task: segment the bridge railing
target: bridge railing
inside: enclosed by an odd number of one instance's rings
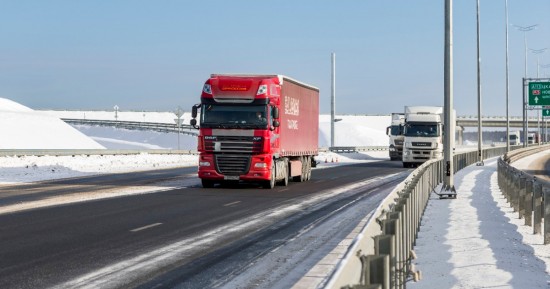
[[[104,120],[84,119],[75,119],[63,118],[62,120],[68,124],[77,125],[87,125],[104,126],[122,128],[136,130],[151,130],[161,132],[173,132],[197,136],[199,132],[191,126],[186,124],[182,124],[179,128],[176,124],[152,122],[123,121]]]
[[[349,247],[344,257],[326,283],[325,288],[405,288],[405,283],[410,276],[414,277],[416,273],[411,263],[414,253],[412,249],[415,244],[422,216],[428,202],[430,193],[444,180],[444,163],[442,159],[428,161],[420,166],[415,170],[387,196],[371,216],[364,228]],[[454,173],[477,162],[477,150],[454,154]],[[499,156],[506,153],[506,147],[495,147],[483,150],[483,159]]]
[[[195,155],[199,152],[195,150],[156,149],[143,149],[139,150],[131,149],[120,149],[116,150],[106,149],[0,149],[0,156],[64,156],[87,155],[87,156],[94,155],[135,155],[144,153],[153,154],[184,154]],[[319,152],[326,152],[347,153],[369,151],[389,150],[387,146],[355,146],[345,147],[325,147],[319,148]]]
[[[543,180],[512,166],[511,163],[529,155],[550,149],[550,144],[538,147],[532,147],[521,149],[508,153],[498,160],[498,184],[509,204],[518,215],[519,219],[524,219],[524,225],[529,226],[533,228],[533,234],[542,234],[544,244],[550,244],[550,222],[544,222],[544,228],[541,228],[542,220],[550,220],[550,182]]]
[[[192,150],[181,150],[159,149],[137,150],[113,150],[91,149],[20,149],[16,150],[8,149],[0,149],[0,157],[5,156],[21,157],[22,156],[78,156],[83,155],[87,156],[96,155],[137,155],[145,153],[150,154],[184,154],[195,155],[199,152]]]

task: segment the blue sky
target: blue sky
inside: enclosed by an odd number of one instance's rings
[[[427,0],[359,1],[298,1],[294,0],[266,1],[142,1],[2,0],[0,4],[0,96],[36,109],[90,109],[111,110],[116,104],[122,110],[144,110],[167,111],[174,110],[179,106],[188,111],[198,101],[203,82],[213,73],[270,73],[283,74],[318,87],[321,91],[321,113],[330,113],[331,52],[336,53],[336,112],[340,114],[384,114],[403,111],[403,105],[443,105],[444,1]],[[505,45],[504,0],[481,0],[481,49],[482,107],[484,115],[505,115]],[[538,24],[537,29],[527,33],[528,46],[535,49],[550,47],[550,2],[545,0],[509,0],[510,114],[521,116],[521,79],[524,73],[524,52],[523,33],[516,30],[512,24],[524,26]],[[477,115],[476,64],[476,0],[455,0],[453,10],[454,24],[454,104],[458,115]],[[536,77],[536,54],[528,53],[528,77]],[[541,54],[541,63],[550,64],[550,51]],[[550,76],[550,68],[540,72]]]

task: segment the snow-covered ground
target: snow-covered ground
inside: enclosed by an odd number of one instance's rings
[[[432,194],[423,218],[416,245],[414,249],[418,258],[413,261],[424,277],[418,282],[408,282],[407,288],[437,289],[442,288],[550,288],[550,245],[543,245],[543,236],[532,234],[533,227],[524,226],[524,220],[518,218],[501,192],[497,184],[496,157],[485,162],[485,166],[470,166],[458,172],[455,176],[455,186],[457,190],[457,199],[439,199],[438,195]],[[530,162],[517,163],[518,168],[528,167]]]
[[[419,283],[407,283],[408,288],[549,288],[550,246],[543,246],[541,236],[533,236],[506,204],[496,185],[495,160],[490,160],[482,167],[470,166],[455,175],[456,186],[459,193],[457,200],[430,200],[415,249],[419,258],[415,261],[418,269],[423,272],[423,278]],[[10,139],[0,138],[0,149],[13,148],[59,148],[59,142],[73,148],[86,148],[90,144],[98,143],[107,148],[173,148],[177,146],[177,136],[173,134],[160,134],[82,126],[74,130],[66,129],[64,122],[56,121],[59,117],[101,119],[100,114],[104,115],[104,119],[114,119],[114,112],[36,112],[0,97],[0,135],[8,135]],[[138,156],[126,156],[24,157],[0,157],[0,184],[24,182],[94,174],[182,166],[194,166],[197,162],[197,156],[184,156],[142,154]],[[388,140],[384,130],[390,121],[390,116],[338,116],[343,120],[336,123],[336,146],[355,146],[386,145]],[[318,155],[319,169],[354,162],[364,162],[388,159],[386,150],[362,153],[346,154],[325,153]],[[174,113],[132,112],[118,112],[118,120],[126,120],[156,122],[171,122],[175,117]],[[328,146],[330,141],[330,117],[320,115],[320,146]],[[179,142],[183,149],[194,149],[197,143],[192,136],[181,136]],[[92,138],[92,142],[82,140],[74,131]],[[42,138],[54,138],[51,142]]]

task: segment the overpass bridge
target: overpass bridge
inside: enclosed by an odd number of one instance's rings
[[[92,125],[116,127],[133,130],[151,130],[161,132],[178,132],[189,135],[196,136],[198,135],[198,131],[191,126],[183,123],[178,129],[177,124],[171,123],[139,122],[135,121],[96,120],[92,119],[82,119],[62,118],[62,120],[69,124],[78,125]],[[478,127],[478,121],[476,116],[457,116],[456,125],[459,136],[459,140],[462,139],[464,128],[469,127]],[[482,118],[482,124],[484,128],[489,127],[506,127],[506,118],[498,116],[487,116]],[[523,117],[510,117],[510,121],[509,124],[511,128],[523,128]],[[528,128],[537,128],[544,122],[539,122],[537,118],[531,117],[528,120]]]
[[[482,118],[482,123],[483,127],[506,127],[506,117],[494,116],[486,116]],[[457,116],[456,123],[457,127],[478,127],[478,120],[477,116]],[[510,117],[510,127],[517,128],[523,128],[523,117]],[[528,128],[538,128],[539,123],[542,124],[543,122],[534,117],[530,117],[528,120]]]

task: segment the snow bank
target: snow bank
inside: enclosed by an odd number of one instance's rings
[[[0,149],[104,149],[104,147],[69,125],[58,118],[43,114],[4,98],[0,98]]]

